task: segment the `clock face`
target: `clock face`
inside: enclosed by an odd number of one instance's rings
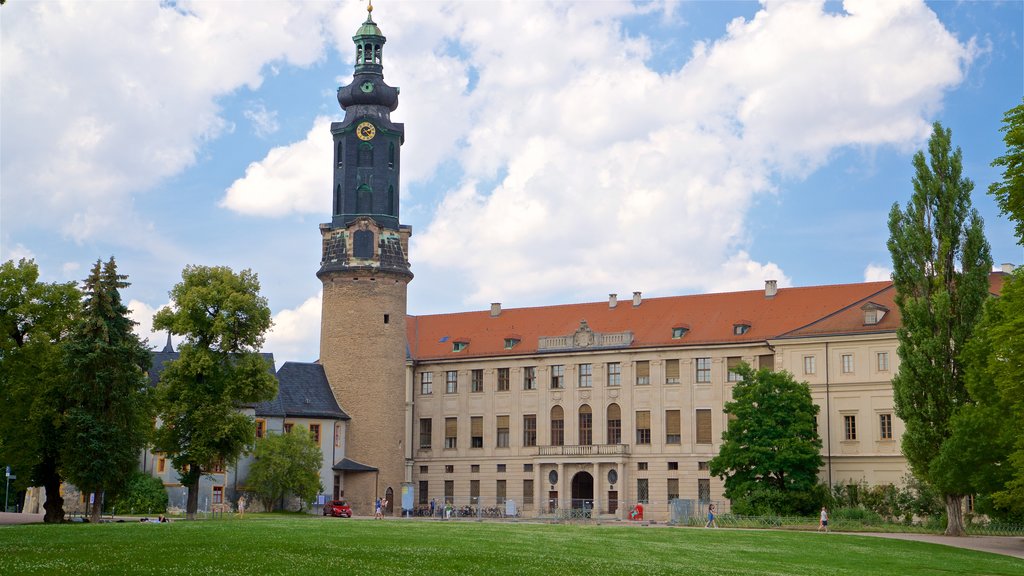
[[[361,91],[365,93],[369,93],[373,91],[374,90],[374,86],[372,82],[368,81],[367,81],[360,85],[360,87]]]
[[[361,122],[356,128],[356,134],[359,139],[364,141],[368,141],[374,138],[376,130],[373,124],[369,122]]]

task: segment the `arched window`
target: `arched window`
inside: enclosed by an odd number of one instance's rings
[[[373,258],[373,253],[374,233],[369,230],[356,230],[354,234],[353,247],[353,256],[357,258]]]
[[[592,411],[589,405],[585,404],[580,406],[578,414],[579,420],[579,445],[591,445],[593,442],[593,418]]]
[[[357,200],[356,213],[361,214],[373,214],[373,193],[371,188],[365,184],[358,187],[357,192]]]
[[[356,44],[356,65],[363,63],[364,53],[364,48],[363,44]]]
[[[337,144],[336,155],[336,163],[339,168],[343,166],[343,141],[339,141]]]
[[[388,201],[387,210],[387,214],[393,216],[397,215],[395,208],[396,204],[394,186],[389,186],[388,192],[388,196],[387,203]]]
[[[381,46],[375,44],[373,47],[373,61],[376,65],[381,63]]]
[[[358,167],[373,167],[373,145],[367,142],[363,142],[359,144],[357,164]]]
[[[388,168],[393,170],[395,162],[395,146],[394,142],[389,142],[389,153]]]
[[[618,404],[612,402],[607,409],[607,444],[622,444],[621,430],[622,428],[621,419],[621,411]]]
[[[564,413],[561,406],[556,405],[551,410],[551,446],[560,446],[564,445]]]

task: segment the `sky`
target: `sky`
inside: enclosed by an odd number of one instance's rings
[[[409,314],[486,310],[493,301],[507,308],[605,300],[612,293],[649,297],[754,289],[775,278],[781,287],[863,282],[888,278],[892,262],[886,249],[888,212],[912,195],[913,154],[925,148],[934,121],[953,130],[996,263],[1023,264],[1024,252],[986,190],[1001,174],[990,162],[1004,153],[1002,115],[1024,97],[1024,3],[851,0],[844,2],[401,1],[377,0],[372,16],[388,39],[383,52],[384,80],[402,91],[393,119],[407,127],[402,154],[401,223],[412,226]],[[275,322],[263,348],[281,362],[318,359],[321,301],[319,224],[331,220],[331,121],[342,120],[335,90],[351,81],[355,51],[351,38],[366,16],[365,1],[9,1],[0,8],[0,260],[33,258],[46,282],[81,281],[96,260],[114,257],[132,285],[123,291],[141,335],[161,347],[167,336],[152,333],[152,318],[187,265],[222,265],[257,272]]]

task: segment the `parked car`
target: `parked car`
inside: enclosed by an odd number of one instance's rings
[[[326,516],[341,517],[352,518],[352,510],[345,500],[333,500],[326,503],[323,508],[323,515]]]

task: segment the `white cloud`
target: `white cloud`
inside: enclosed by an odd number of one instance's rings
[[[886,281],[891,280],[892,269],[886,266],[869,263],[864,270],[864,282]]]
[[[76,262],[67,262],[62,265],[62,273],[65,278],[73,278],[77,279],[81,267],[80,263]]]
[[[150,349],[161,350],[167,342],[167,332],[154,332],[153,327],[153,317],[158,310],[166,306],[171,306],[170,302],[154,307],[140,301],[132,299],[128,302],[129,316],[136,324],[134,331],[140,338],[146,340]],[[172,338],[175,351],[182,338]]]
[[[251,103],[248,108],[243,111],[243,116],[251,122],[254,134],[261,138],[276,133],[279,129],[279,124],[277,120],[277,112],[267,110],[263,103]]]
[[[17,262],[21,259],[34,260],[36,257],[33,251],[20,243],[16,243],[13,248],[4,249],[3,260],[8,262],[8,260]]]
[[[322,292],[309,298],[296,308],[280,310],[273,318],[274,325],[267,335],[266,342],[263,349],[274,353],[280,367],[281,361],[289,359],[309,362],[318,359],[308,357],[311,351],[315,352],[319,347],[321,310],[322,306]]]

